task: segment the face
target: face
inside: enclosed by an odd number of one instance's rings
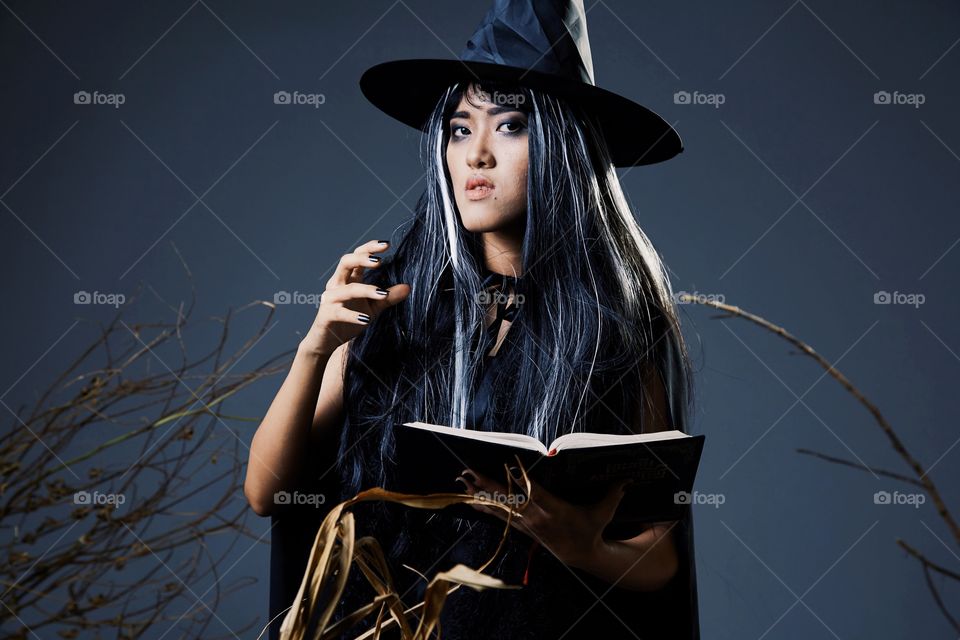
[[[446,160],[457,204],[464,227],[470,232],[491,232],[521,225],[525,219],[528,160],[527,116],[512,103],[499,104],[486,93],[477,94],[471,85],[449,120],[449,140],[446,150]]]

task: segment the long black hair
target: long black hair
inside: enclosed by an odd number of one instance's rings
[[[472,84],[476,94],[510,101],[527,113],[529,156],[521,276],[515,292],[519,307],[508,334],[510,348],[498,350],[491,400],[497,423],[483,427],[528,434],[547,445],[557,436],[576,430],[626,434],[671,427],[688,433],[693,406],[693,375],[669,278],[657,251],[634,218],[598,127],[587,113],[557,97],[527,87],[485,82]],[[463,228],[454,198],[445,156],[450,133],[449,118],[471,85],[455,84],[439,100],[423,130],[421,156],[427,172],[426,186],[392,254],[379,268],[365,270],[363,281],[380,286],[408,283],[412,291],[405,301],[384,311],[349,345],[344,386],[345,419],[337,457],[343,500],[372,486],[389,486],[393,470],[394,428],[404,422],[421,421],[464,428],[490,339],[483,322],[490,299],[482,290],[484,257],[479,237]],[[613,590],[616,611],[643,626],[676,625],[669,637],[700,638],[692,513],[688,505],[674,530],[681,567],[669,586],[641,601],[633,591]],[[407,559],[415,550],[425,566],[447,548],[460,521],[440,523],[434,517],[385,503],[369,503],[366,516],[370,534],[391,542],[388,556]],[[666,393],[666,424],[644,425],[645,408],[658,404],[648,393],[658,387]],[[573,581],[570,594],[532,607],[536,610],[585,596]],[[522,550],[514,543],[504,553],[515,562]],[[433,522],[432,535],[424,535],[427,522]]]
[[[586,113],[556,97],[529,87],[474,82],[476,94],[507,99],[527,113],[529,152],[526,220],[522,254],[523,274],[516,292],[520,304],[509,333],[512,348],[497,356],[501,393],[494,393],[499,413],[510,418],[497,429],[525,433],[545,443],[569,431],[639,432],[649,427],[641,423],[649,382],[655,375],[666,390],[669,427],[685,431],[692,402],[692,374],[669,279],[658,254],[632,214],[598,128]],[[457,83],[438,102],[424,129],[420,156],[427,171],[426,186],[392,256],[377,269],[366,270],[364,281],[376,285],[411,284],[407,300],[382,312],[349,346],[344,397],[350,428],[342,432],[339,459],[347,493],[385,483],[393,449],[393,426],[414,420],[463,428],[483,356],[489,349],[483,330],[486,297],[480,290],[484,256],[477,236],[463,228],[452,192],[445,154],[450,132],[449,119],[468,87]],[[599,409],[614,424],[591,424]]]

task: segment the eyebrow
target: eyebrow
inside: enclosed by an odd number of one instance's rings
[[[487,111],[487,115],[494,116],[504,113],[511,112],[515,112],[523,114],[524,112],[515,107],[501,105],[490,107]],[[470,119],[470,114],[466,111],[458,111],[450,115],[450,119],[459,118]]]

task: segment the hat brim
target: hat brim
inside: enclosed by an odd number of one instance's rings
[[[451,84],[485,79],[518,83],[529,87],[543,90],[580,106],[595,117],[605,139],[614,165],[620,167],[647,165],[667,160],[684,151],[682,141],[676,130],[655,112],[627,98],[585,82],[573,81],[551,74],[515,67],[490,63],[444,59],[409,59],[384,62],[367,69],[360,78],[359,84],[364,96],[381,111],[403,123],[421,130],[437,102]]]

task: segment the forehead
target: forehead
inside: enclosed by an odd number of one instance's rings
[[[495,116],[503,113],[514,112],[524,113],[522,106],[524,98],[523,94],[507,91],[479,89],[471,85],[462,95],[451,117],[462,117],[466,118],[475,117]]]

